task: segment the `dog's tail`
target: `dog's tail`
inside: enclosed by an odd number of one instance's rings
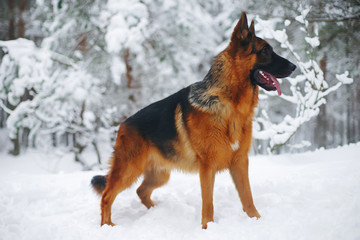
[[[94,190],[98,195],[102,195],[103,192],[106,186],[108,180],[107,175],[97,175],[93,177],[91,181],[91,184]]]

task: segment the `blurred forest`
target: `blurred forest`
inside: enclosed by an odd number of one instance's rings
[[[83,162],[81,155],[86,148],[92,148],[101,162],[99,144],[112,144],[118,127],[121,122],[139,109],[192,83],[202,80],[210,66],[213,57],[225,48],[232,30],[242,11],[246,11],[250,19],[256,19],[255,27],[258,35],[266,38],[273,46],[275,51],[304,67],[294,73],[299,77],[282,81],[285,97],[281,98],[261,92],[259,107],[255,127],[253,153],[267,153],[270,149],[276,153],[304,151],[322,147],[329,148],[360,141],[360,0],[315,0],[303,1],[281,0],[218,0],[196,0],[192,1],[178,0],[128,0],[124,1],[110,0],[0,0],[0,134],[11,138],[10,150],[15,156],[27,148],[42,148],[55,147],[74,152],[76,161]],[[276,130],[270,123],[274,123],[288,134],[280,141],[272,134],[256,134],[269,126]],[[316,95],[315,108],[302,102],[310,91],[315,91]],[[273,36],[267,38],[265,25],[272,29]],[[301,109],[312,109],[311,114]],[[277,37],[286,30],[286,36]],[[309,77],[308,73],[314,73],[314,78]]]

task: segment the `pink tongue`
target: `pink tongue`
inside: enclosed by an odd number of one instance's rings
[[[275,86],[277,90],[279,96],[282,94],[280,85],[275,77],[270,74],[269,74],[271,79],[275,84]]]

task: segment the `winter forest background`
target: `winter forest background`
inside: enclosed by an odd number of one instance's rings
[[[360,141],[360,0],[311,0],[307,1],[279,0],[236,1],[232,0],[196,0],[192,1],[178,0],[106,0],[0,0],[0,151],[7,151],[15,155],[21,154],[29,148],[46,149],[59,149],[64,152],[73,152],[75,159],[87,169],[93,167],[83,159],[83,151],[89,151],[98,156],[98,162],[107,161],[102,152],[102,146],[112,146],[120,123],[141,108],[203,78],[211,64],[212,58],[227,46],[232,31],[242,12],[246,11],[250,20],[255,18],[255,27],[257,35],[269,41],[278,53],[294,62],[298,67],[294,74],[281,82],[283,94],[280,98],[276,93],[262,92],[254,123],[254,143],[252,149],[253,154],[296,152],[315,149],[321,147],[330,148]]]

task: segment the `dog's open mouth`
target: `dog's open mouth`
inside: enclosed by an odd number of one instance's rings
[[[255,80],[256,78],[256,83],[261,87],[268,91],[270,91],[277,90],[279,97],[281,94],[281,88],[279,83],[275,77],[269,73],[259,69],[257,69],[254,74]]]

